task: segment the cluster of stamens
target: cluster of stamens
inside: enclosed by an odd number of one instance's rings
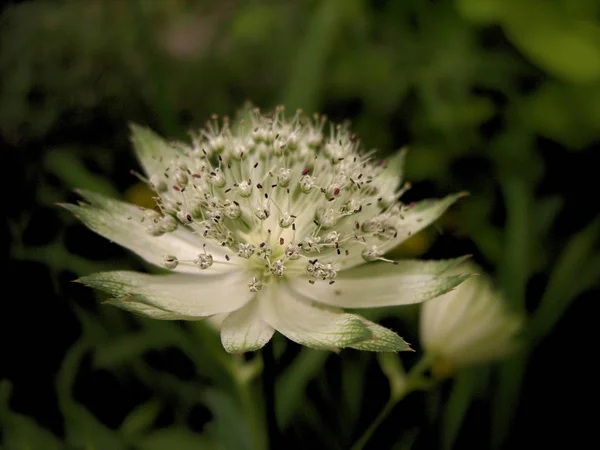
[[[173,143],[174,155],[171,161],[163,160],[164,171],[145,180],[156,193],[157,210],[146,210],[143,219],[148,233],[157,236],[172,232],[180,225],[197,236],[200,250],[196,258],[190,261],[179,260],[176,255],[165,255],[163,261],[165,268],[173,270],[180,264],[194,264],[201,270],[209,270],[215,264],[233,264],[246,267],[254,275],[248,282],[249,289],[255,293],[267,282],[291,276],[306,275],[311,283],[323,281],[332,284],[344,262],[357,255],[364,261],[390,261],[383,257],[383,247],[398,236],[397,225],[407,207],[398,201],[402,192],[393,180],[383,176],[385,164],[370,160],[370,154],[360,154],[358,141],[345,125],[327,126],[326,118],[318,115],[307,119],[299,110],[293,118],[286,119],[282,108],[277,108],[273,115],[263,115],[257,110],[248,111],[248,117],[232,125],[227,118],[220,121],[215,115],[200,133],[192,135],[192,144]],[[222,247],[225,256],[209,253],[210,245]]]

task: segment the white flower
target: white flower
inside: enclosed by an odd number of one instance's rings
[[[316,115],[313,121],[298,113],[288,121],[281,108],[268,117],[253,109],[246,120],[231,127],[226,119],[220,126],[215,117],[200,134],[193,136],[192,144],[169,144],[147,129],[132,125],[133,143],[138,157],[157,196],[158,209],[146,210],[89,192],[80,193],[90,204],[64,205],[94,231],[138,254],[150,263],[173,271],[168,275],[151,275],[122,271],[93,274],[79,280],[85,284],[108,292],[114,296],[109,302],[124,309],[158,319],[196,319],[227,313],[221,332],[223,345],[229,353],[260,349],[277,330],[295,342],[315,348],[336,350],[343,347],[379,351],[408,350],[408,344],[393,332],[340,308],[364,308],[416,303],[440,295],[458,285],[467,275],[445,274],[462,259],[432,262],[408,261],[392,262],[381,255],[435,220],[463,194],[407,205],[400,202],[403,153],[386,163],[372,161],[368,154],[359,154],[359,145],[346,126],[333,126],[326,131],[326,120]]]
[[[469,279],[452,291],[426,302],[422,305],[420,330],[421,342],[426,351],[435,357],[439,358],[437,367],[449,372],[453,368],[485,362],[503,357],[515,349],[516,345],[515,338],[521,327],[522,321],[520,317],[507,311],[499,293],[492,288],[490,280],[485,276],[480,275]],[[477,272],[477,268],[472,265],[462,269],[472,273]]]

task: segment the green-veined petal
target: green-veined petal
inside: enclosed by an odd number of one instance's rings
[[[390,306],[419,303],[450,291],[471,275],[467,274],[445,274],[445,272],[463,262],[465,258],[458,258],[449,260],[433,261],[424,261],[412,260],[400,261],[395,265],[388,263],[369,263],[340,273],[335,280],[335,284],[331,285],[326,281],[318,281],[313,284],[309,284],[307,277],[299,277],[292,282],[291,287],[293,291],[314,301],[337,307],[350,308],[364,308]]]
[[[199,318],[221,313],[229,312],[239,309],[251,299],[254,294],[249,291],[247,284],[247,274],[242,271],[234,271],[224,274],[200,277],[188,274],[150,275],[128,271],[115,271],[98,273],[83,277],[79,281],[86,285],[109,293],[115,297],[108,302],[123,309],[134,310],[142,314],[151,311],[154,315],[159,313],[148,308],[131,304],[137,303],[161,310],[168,313],[187,318]]]
[[[361,318],[364,324],[368,327],[372,334],[371,338],[365,340],[354,344],[349,345],[349,347],[360,350],[380,352],[392,351],[394,352],[411,350],[409,344],[402,338],[394,332],[384,327],[365,319]]]
[[[260,313],[258,300],[254,299],[238,310],[234,311],[228,315],[222,323],[221,328],[221,339],[223,346],[228,353],[240,353],[257,350],[263,347],[271,338],[274,332],[273,328],[263,320]]]
[[[60,205],[72,213],[91,229],[102,236],[123,246],[134,252],[147,261],[162,268],[164,255],[174,255],[180,260],[192,260],[203,251],[204,242],[194,235],[181,224],[175,231],[159,236],[153,236],[148,233],[143,222],[144,214],[142,209],[134,205],[105,197],[105,196],[87,191],[78,191],[90,204],[77,205],[67,204]],[[215,261],[225,262],[224,251],[220,248],[213,245],[207,245],[206,250],[213,255]],[[191,264],[179,264],[174,271],[188,273],[203,274],[209,272],[201,272],[198,267]],[[209,270],[213,273],[227,270],[227,265],[221,264],[216,264]]]
[[[371,338],[372,334],[368,327],[359,316],[332,309],[323,305],[316,305],[309,300],[289,290],[283,283],[268,286],[260,297],[261,313],[265,321],[278,331],[290,339],[300,344],[317,349],[336,350]]]

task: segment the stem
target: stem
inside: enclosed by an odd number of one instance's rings
[[[359,440],[352,446],[351,450],[362,450],[375,431],[389,414],[392,410],[398,401],[397,399],[390,398],[386,404],[383,408],[379,413],[375,419],[363,434]]]
[[[277,422],[275,408],[275,391],[276,367],[272,342],[268,342],[262,349],[263,365],[264,365],[262,374],[263,390],[265,404],[268,438],[268,448],[275,449],[281,448],[281,434]]]
[[[371,424],[356,443],[352,446],[351,450],[362,450],[373,434],[391,412],[395,406],[399,402],[410,393],[416,390],[427,389],[431,386],[431,381],[423,378],[423,374],[429,368],[434,359],[431,355],[424,355],[417,363],[406,376],[406,382],[403,389],[394,396],[390,398]]]
[[[259,411],[257,411],[256,403],[252,397],[247,384],[241,383],[238,382],[238,390],[242,406],[247,418],[253,443],[253,448],[257,450],[266,448],[264,432],[264,424],[261,423]]]

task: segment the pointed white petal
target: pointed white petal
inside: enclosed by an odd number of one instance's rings
[[[459,199],[468,194],[463,192],[447,196],[441,199],[430,199],[416,202],[414,206],[404,213],[402,218],[398,219],[395,226],[398,233],[399,240],[393,244],[397,245],[408,238],[435,221],[453,204]]]
[[[368,327],[372,334],[372,337],[363,341],[349,345],[349,347],[360,350],[380,352],[386,352],[391,351],[396,352],[401,351],[412,350],[407,342],[394,332],[386,328],[362,318],[361,318],[364,324]]]
[[[335,280],[335,284],[330,285],[327,281],[317,281],[313,284],[309,284],[307,277],[299,277],[293,280],[290,286],[293,291],[314,301],[345,308],[364,308],[413,304],[428,300],[451,290],[467,278],[470,274],[444,274],[450,269],[463,262],[464,258],[438,261],[423,261],[411,260],[401,261],[396,265],[388,263],[370,263],[340,273]]]
[[[102,303],[113,305],[127,311],[141,316],[159,320],[199,320],[204,318],[202,317],[188,316],[172,312],[144,303],[137,301],[138,299],[142,300],[144,299],[134,295],[126,299],[110,299]]]
[[[61,205],[72,213],[91,229],[102,236],[123,246],[134,252],[147,261],[155,265],[163,268],[163,256],[168,255],[174,255],[180,260],[192,260],[203,251],[204,242],[181,224],[175,231],[159,236],[152,236],[146,230],[146,226],[142,221],[144,215],[142,210],[137,206],[105,197],[99,194],[86,191],[78,191],[91,205],[77,205],[65,204]],[[214,260],[223,264],[216,264],[206,271],[200,271],[197,266],[189,264],[179,264],[174,272],[191,273],[202,275],[226,272],[234,262],[226,263],[223,249],[206,242],[206,250],[213,255]]]
[[[228,353],[240,353],[258,350],[264,346],[271,338],[274,332],[273,328],[263,320],[260,313],[258,300],[254,299],[238,310],[234,311],[228,315],[222,323],[221,330],[221,339],[223,346]]]
[[[441,199],[430,199],[415,203],[415,205],[403,213],[402,217],[398,217],[394,225],[397,232],[397,237],[385,243],[376,238],[371,238],[366,241],[367,246],[373,245],[377,245],[379,250],[386,252],[390,250],[429,225],[439,218],[448,208],[460,198],[465,196],[465,193],[457,193]],[[348,247],[350,255],[341,259],[339,265],[340,270],[351,268],[364,263],[362,256],[362,251],[365,247],[359,243]],[[360,218],[358,218],[359,222],[369,217],[365,215]]]
[[[406,149],[402,149],[397,152],[391,157],[385,161],[385,167],[379,176],[381,183],[380,194],[384,197],[393,196],[397,193],[398,189],[403,181],[404,175],[404,170],[406,155]]]
[[[135,124],[130,124],[131,134],[131,138],[135,152],[146,174],[150,176],[154,174],[158,175],[162,175],[167,166],[167,163],[173,161],[178,153],[171,145],[159,136],[149,129]]]
[[[317,349],[336,350],[371,338],[371,332],[359,316],[342,312],[337,310],[314,304],[309,300],[297,294],[293,293],[283,284],[269,286],[260,297],[261,312],[265,321],[278,331],[290,339],[302,345]]]
[[[229,312],[239,309],[251,299],[254,294],[249,291],[247,284],[248,278],[246,272],[236,271],[220,275],[200,277],[188,274],[151,275],[128,271],[115,271],[98,273],[83,277],[79,281],[88,286],[107,292],[115,296],[108,302],[124,309],[131,310],[152,316],[159,313],[155,309],[162,310],[166,314],[165,318],[199,318],[221,313]]]

